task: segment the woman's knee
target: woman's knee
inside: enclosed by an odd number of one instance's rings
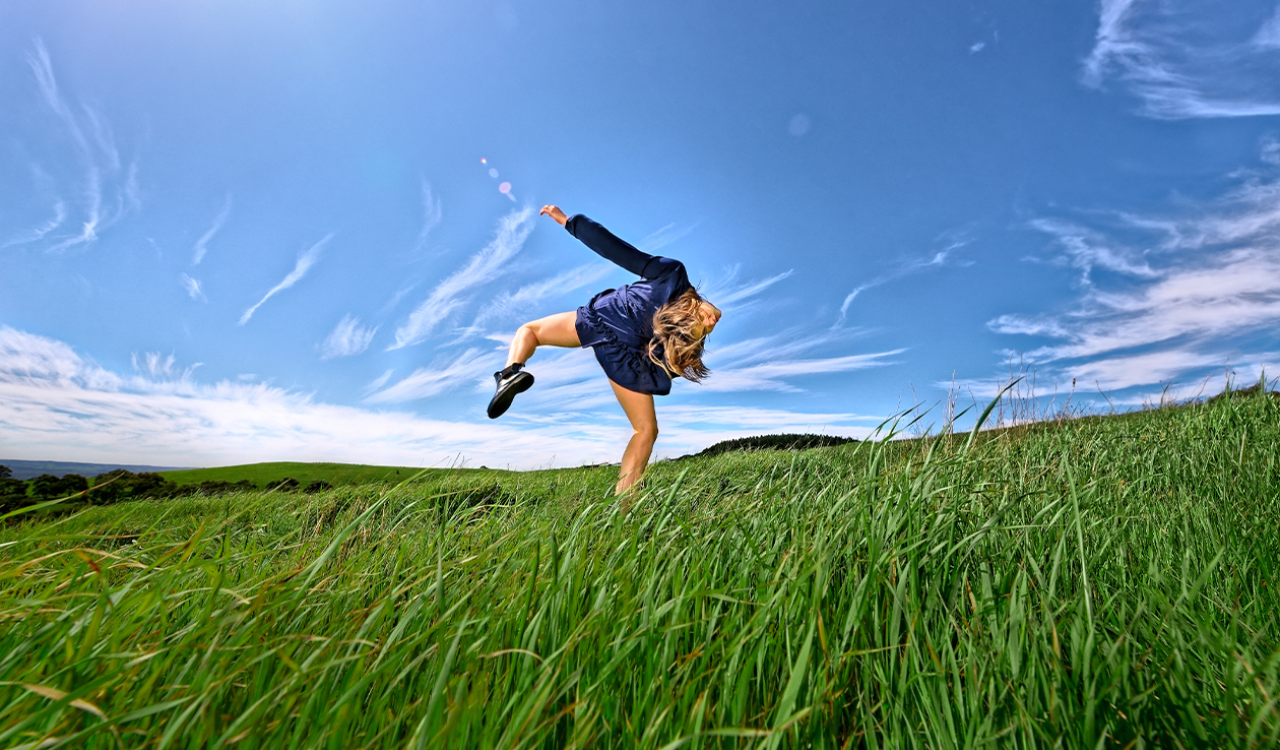
[[[636,436],[651,443],[656,442],[659,430],[656,424],[647,424],[633,427]]]
[[[527,338],[536,345],[540,344],[536,322],[532,322],[521,325],[515,334],[519,337]]]

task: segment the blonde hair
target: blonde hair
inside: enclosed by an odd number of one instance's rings
[[[698,312],[703,299],[693,287],[687,290],[658,309],[653,316],[653,336],[649,343],[647,352],[650,360],[673,376],[679,376],[698,383],[709,375],[710,371],[702,362],[705,334],[697,332],[702,323]],[[663,357],[659,360],[656,351],[659,346],[663,347]]]

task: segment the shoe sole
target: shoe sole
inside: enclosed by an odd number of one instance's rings
[[[534,378],[532,374],[521,371],[507,388],[498,392],[491,401],[488,408],[488,417],[493,420],[505,413],[513,401],[515,396],[527,390],[534,384]]]

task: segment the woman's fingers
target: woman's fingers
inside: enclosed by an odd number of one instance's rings
[[[543,215],[549,216],[559,224],[565,225],[567,221],[567,217],[559,207],[553,204],[548,204],[543,206],[539,213]]]

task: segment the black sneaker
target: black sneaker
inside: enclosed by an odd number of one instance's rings
[[[518,362],[501,371],[494,373],[496,384],[496,392],[489,405],[487,412],[489,418],[494,419],[506,412],[515,396],[531,387],[534,383],[534,376],[530,373],[523,370],[523,365]]]

